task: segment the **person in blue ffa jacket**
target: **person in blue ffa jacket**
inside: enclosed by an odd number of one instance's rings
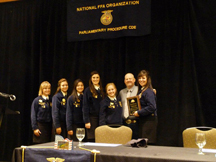
[[[63,78],[58,81],[58,85],[57,90],[55,94],[52,99],[52,114],[53,122],[56,133],[56,134],[61,135],[65,138],[67,138],[66,120],[66,108],[67,102],[66,104],[67,98],[68,83],[67,80],[64,78]]]
[[[76,128],[85,128],[85,125],[83,119],[82,104],[83,106],[83,98],[84,84],[81,79],[78,79],[74,81],[74,85],[73,88],[72,93],[68,98],[67,102],[66,119],[67,128],[69,137],[75,141],[79,141],[78,140],[76,137]]]
[[[153,144],[157,143],[156,142],[157,132],[157,127],[158,121],[157,116],[156,97],[156,90],[152,88],[151,78],[148,71],[144,70],[142,70],[138,75],[137,80],[139,85],[139,89],[138,94],[140,98],[141,109],[135,112],[134,115],[140,119],[139,126],[139,137],[142,138],[148,138],[148,143]]]
[[[97,71],[93,71],[92,73],[91,71],[91,76],[89,80],[89,87],[88,87],[84,90],[83,103],[83,120],[84,118],[85,127],[87,130],[87,138],[89,142],[94,142],[95,140],[95,130],[99,125],[99,119],[100,103],[103,98],[104,94],[103,93],[102,83],[101,82],[99,73]]]
[[[117,98],[116,97],[117,90],[116,87],[114,83],[108,83],[106,86],[105,91],[106,89],[107,96],[101,101],[100,106],[100,112],[99,121],[99,125],[107,125],[114,124],[121,125],[122,123],[122,104],[120,98],[121,97]]]
[[[51,140],[52,128],[52,124],[51,105],[51,98],[49,97],[51,90],[51,84],[47,81],[43,81],[45,82],[42,82],[39,88],[38,97],[35,98],[32,103],[31,108],[31,123],[33,131],[33,142],[36,143],[41,143],[50,142]]]

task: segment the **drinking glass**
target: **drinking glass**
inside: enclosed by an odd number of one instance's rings
[[[200,155],[204,155],[203,151],[202,153],[202,148],[205,146],[206,142],[206,140],[205,133],[196,133],[196,144],[198,145],[199,149],[198,155],[199,154]]]
[[[79,142],[78,146],[82,146],[81,140],[82,141],[84,139],[85,135],[85,128],[77,128],[76,131],[76,136],[79,141]]]

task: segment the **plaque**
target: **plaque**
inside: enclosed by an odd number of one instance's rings
[[[135,111],[136,111],[141,109],[140,102],[138,94],[137,96],[129,97],[127,99],[128,106],[129,112],[129,116],[133,115]]]

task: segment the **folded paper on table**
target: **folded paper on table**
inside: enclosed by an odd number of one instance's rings
[[[216,153],[216,149],[202,149],[202,152],[207,153]]]
[[[116,147],[122,145],[120,144],[116,144],[104,143],[100,143],[86,142],[88,143],[83,143],[84,146],[97,146],[110,147]]]

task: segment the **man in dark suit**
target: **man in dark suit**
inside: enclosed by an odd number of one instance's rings
[[[138,89],[138,88],[135,84],[136,79],[135,79],[133,74],[132,73],[128,73],[125,75],[124,82],[127,88],[122,89],[119,93],[119,94],[121,98],[123,109],[123,124],[126,126],[130,127],[132,129],[133,133],[132,137],[133,139],[137,139],[138,137],[138,118],[136,118],[133,116],[129,116],[129,113],[127,101],[127,97],[132,97],[137,95]]]

